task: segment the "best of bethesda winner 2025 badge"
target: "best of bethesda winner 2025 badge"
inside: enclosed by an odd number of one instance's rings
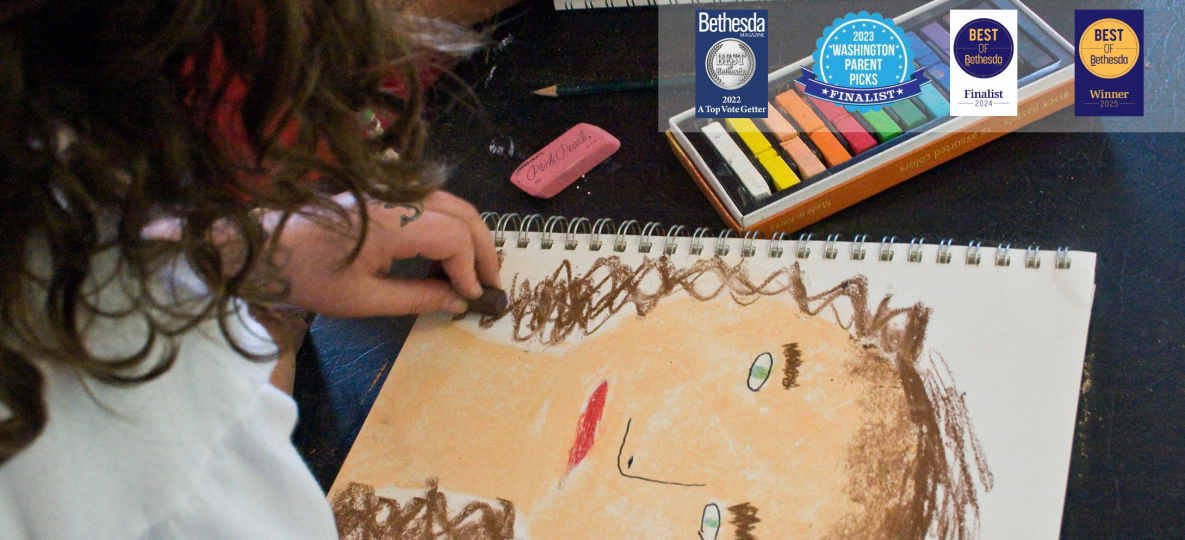
[[[808,96],[835,103],[850,111],[868,112],[878,110],[884,106],[919,95],[921,84],[929,81],[922,77],[923,70],[914,70],[912,64],[913,55],[901,29],[896,27],[892,20],[879,15],[862,12],[834,20],[832,25],[825,29],[823,37],[816,41],[817,49],[813,56],[815,63],[812,69],[802,68],[802,76],[796,82],[803,85],[803,91]]]
[[[698,62],[696,81],[696,118],[763,118],[767,116],[767,98],[766,93],[768,69],[767,10],[697,10],[696,15],[696,50]]]
[[[1143,116],[1144,70],[1142,64],[1143,10],[1075,10],[1075,24],[1078,36],[1075,75],[1075,116]]]

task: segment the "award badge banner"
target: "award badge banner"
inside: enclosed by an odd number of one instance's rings
[[[951,43],[950,102],[952,116],[1016,116],[1018,96],[1016,56],[1017,14],[1016,10],[950,10]]]
[[[928,82],[922,75],[924,70],[912,70],[913,54],[909,47],[902,30],[880,15],[861,12],[834,21],[816,42],[817,48],[813,56],[815,61],[814,70],[802,69],[802,76],[796,82],[801,83],[807,96],[835,103],[850,111],[868,112],[878,110],[886,105],[919,95],[921,84]]]
[[[697,61],[696,88],[696,118],[763,118],[767,116],[768,42],[766,31],[768,19],[768,10],[696,10],[696,47]]]
[[[1075,116],[1144,116],[1144,70],[1141,65],[1143,37],[1143,10],[1075,10],[1076,41],[1075,94]]]

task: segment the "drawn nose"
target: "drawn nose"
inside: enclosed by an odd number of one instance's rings
[[[682,470],[680,460],[672,460],[661,454],[665,444],[657,444],[643,448],[639,446],[637,436],[631,441],[631,429],[634,425],[633,419],[629,418],[623,434],[617,458],[617,467],[621,476],[630,479],[678,487],[704,487],[704,483],[686,478],[688,471]],[[672,442],[665,440],[661,443]]]

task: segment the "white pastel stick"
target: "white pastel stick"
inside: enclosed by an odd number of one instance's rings
[[[770,196],[771,192],[763,177],[720,123],[713,122],[703,126],[702,131],[736,174],[744,186],[752,196],[759,199]]]

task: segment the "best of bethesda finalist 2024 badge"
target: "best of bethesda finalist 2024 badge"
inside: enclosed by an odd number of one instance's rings
[[[950,102],[952,116],[1016,116],[1018,95],[1016,56],[1017,14],[1016,10],[950,10],[951,45]]]
[[[768,50],[766,29],[768,20],[767,10],[697,10],[695,19],[697,67],[696,84],[696,118],[763,118],[767,116],[767,101]]]
[[[1142,64],[1143,10],[1075,10],[1076,41],[1077,51],[1075,73],[1075,116],[1143,116],[1144,70]]]

